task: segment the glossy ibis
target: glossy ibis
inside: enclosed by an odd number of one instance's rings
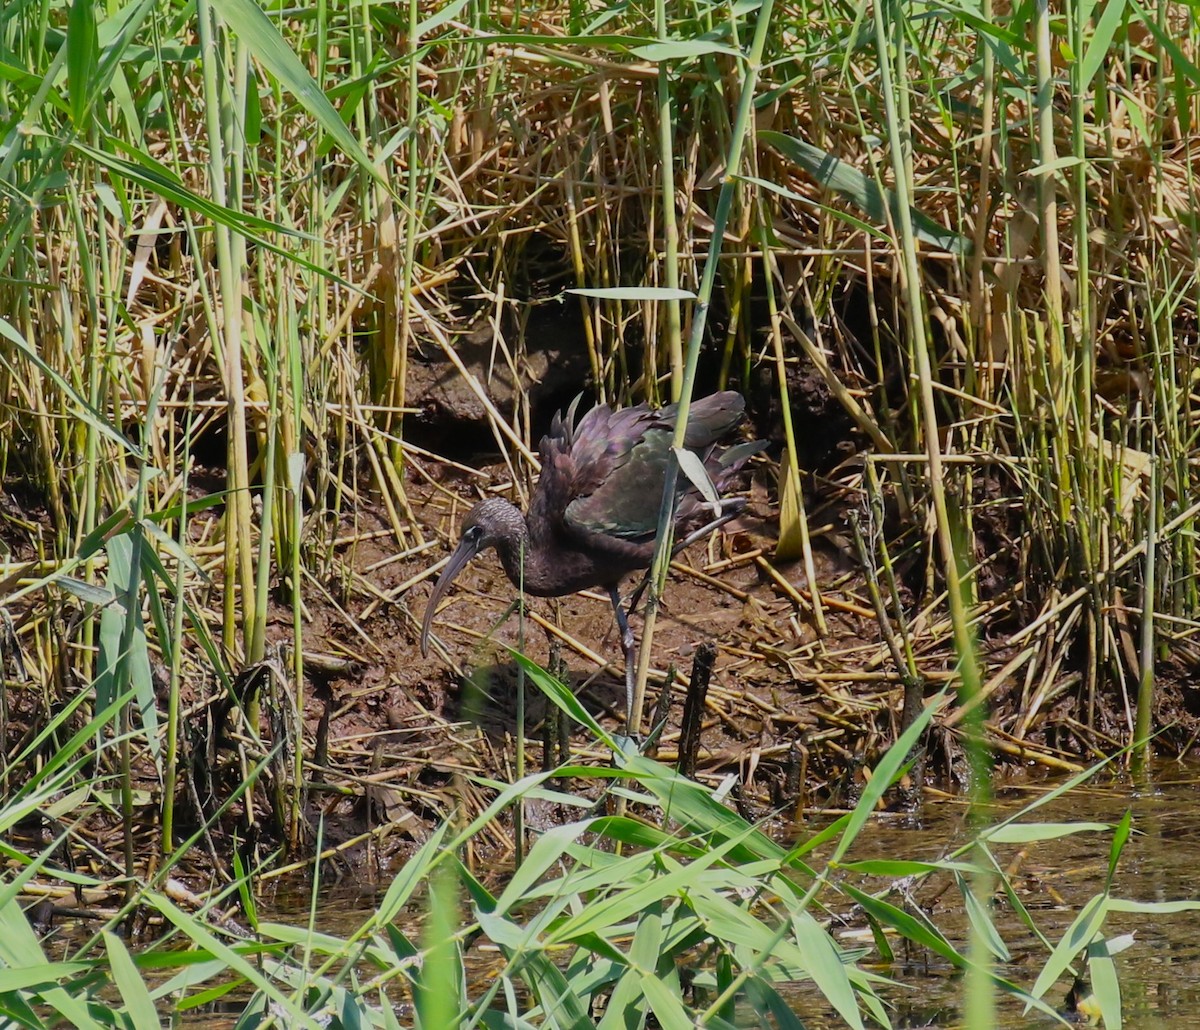
[[[531,595],[554,597],[598,586],[608,590],[620,632],[626,663],[627,720],[632,711],[635,645],[617,587],[626,574],[650,566],[664,481],[678,409],[674,404],[655,410],[644,404],[616,411],[602,405],[592,408],[575,425],[575,401],[564,420],[559,413],[540,445],[542,470],[526,515],[507,500],[493,497],[477,502],[464,519],[461,538],[433,589],[423,620],[420,651],[426,654],[431,623],[439,602],[458,573],[481,551],[494,546],[509,581]],[[719,448],[715,445],[743,420],[744,400],[738,393],[726,390],[691,403],[684,445],[700,457],[718,493],[763,442]],[[675,531],[684,536],[676,551],[708,534],[743,510],[744,498],[709,503],[684,475],[678,477]]]

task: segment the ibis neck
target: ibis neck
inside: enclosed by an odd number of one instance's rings
[[[529,575],[531,562],[529,527],[524,516],[514,505],[510,518],[506,520],[505,533],[495,545],[502,566],[509,580],[515,585],[520,586]]]
[[[537,532],[537,527],[531,527],[528,520],[514,506],[512,519],[508,522],[505,533],[495,545],[499,559],[507,577],[513,585],[533,596],[556,596],[592,585],[590,574],[583,585],[575,585],[573,577],[562,578],[564,562],[569,564],[572,558],[578,559],[577,555],[563,554],[554,546],[553,542]]]

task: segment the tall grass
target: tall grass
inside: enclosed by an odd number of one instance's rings
[[[0,473],[24,511],[8,512],[1,605],[13,618],[32,684],[4,689],[29,724],[69,729],[55,713],[78,710],[100,771],[119,775],[125,883],[144,902],[134,832],[141,812],[160,811],[159,862],[177,853],[174,805],[195,780],[176,775],[182,690],[216,697],[236,752],[240,831],[304,849],[314,743],[305,736],[305,603],[336,577],[334,528],[360,520],[364,492],[376,497],[397,550],[419,547],[426,536],[405,489],[409,362],[415,344],[458,362],[454,336],[480,317],[494,320],[505,361],[522,350],[532,265],[553,286],[608,290],[581,300],[592,390],[604,400],[688,396],[696,377],[748,385],[764,354],[784,404],[796,369],[813,369],[875,460],[837,470],[846,492],[898,510],[912,577],[888,596],[895,628],[957,653],[969,712],[1004,701],[1005,716],[978,729],[1019,743],[1038,731],[1067,668],[1080,672],[1066,726],[1077,750],[1149,739],[1157,662],[1195,631],[1197,222],[1192,127],[1197,117],[1196,27],[1189,9],[1118,1],[1015,6],[665,5],[594,10],[324,3],[299,11],[234,0],[45,3],[0,6]],[[499,412],[473,379],[518,490],[533,465],[528,408]],[[781,491],[784,541],[807,540],[799,455],[813,452],[788,415]],[[680,308],[619,288],[646,284],[693,290],[702,302]],[[986,679],[973,640],[1005,636],[1004,676]],[[269,650],[265,622],[272,602],[292,608],[286,648]],[[754,972],[714,984],[715,1009],[753,980]],[[638,923],[636,953],[647,956],[668,930]],[[82,753],[56,788],[87,782]],[[154,679],[161,663],[168,674],[164,725]],[[253,771],[270,766],[271,790],[247,789]],[[540,954],[532,979],[544,988],[556,974]],[[812,583],[813,619],[822,626],[821,584]],[[780,877],[787,860],[756,853]],[[810,899],[783,891],[799,913]]]
[[[830,910],[867,922],[889,966],[902,947],[922,949],[954,969],[979,972],[995,989],[1052,1021],[1057,1017],[1044,997],[1066,971],[1088,972],[1107,1026],[1119,1025],[1120,983],[1110,958],[1129,944],[1104,930],[1111,913],[1163,916],[1195,910],[1200,902],[1131,902],[1112,894],[1113,875],[1130,831],[1128,819],[1119,825],[1039,823],[1036,811],[1095,772],[1090,770],[996,824],[981,826],[976,842],[940,860],[854,859],[853,852],[877,805],[904,769],[909,747],[925,730],[944,697],[930,707],[878,763],[855,810],[788,850],[726,807],[712,792],[639,755],[617,770],[578,766],[538,774],[502,789],[488,808],[459,830],[440,825],[396,874],[374,910],[346,936],[261,919],[244,878],[203,898],[164,880],[139,884],[134,902],[162,922],[157,940],[133,954],[115,930],[128,908],[111,912],[88,940],[73,942],[54,960],[16,901],[17,890],[39,871],[62,877],[82,892],[103,892],[103,881],[56,865],[57,841],[38,855],[7,851],[27,865],[0,894],[0,957],[6,969],[0,1006],[14,1026],[41,1026],[56,1020],[80,1027],[159,1026],[159,1013],[188,1014],[219,1002],[246,1024],[396,1026],[398,1006],[411,1004],[416,1026],[587,1026],[604,1002],[603,1025],[641,1025],[649,1012],[665,1025],[733,1026],[754,1015],[799,1027],[783,987],[807,983],[846,1026],[890,1025],[885,993],[896,985],[864,963],[864,949],[841,943],[825,923]],[[1099,830],[1113,833],[1106,883],[1056,942],[1045,935],[1002,869],[1005,848]],[[650,818],[584,815],[542,834],[523,865],[498,893],[477,878],[458,857],[517,796],[577,809],[587,803],[552,789],[550,780],[563,774],[606,779]],[[926,886],[937,896],[959,891],[969,919],[997,962],[1009,962],[1009,946],[997,930],[998,906],[1010,907],[1045,955],[1030,987],[977,965],[915,900]],[[71,761],[88,758],[85,730],[63,753],[66,757],[7,799],[0,813],[5,830],[71,783]],[[601,740],[606,736],[563,685],[528,665],[533,680]],[[966,878],[987,873],[1003,887],[989,904],[972,904]],[[239,893],[252,934],[236,931],[224,909]],[[487,977],[471,976],[472,957],[485,950],[494,954]],[[427,915],[419,935],[412,926],[423,911]]]
[[[221,426],[229,449],[222,638],[227,653],[262,658],[262,613],[271,568],[284,568],[296,589],[304,489],[317,505],[341,504],[359,453],[402,539],[413,527],[397,468],[408,347],[415,328],[462,311],[459,285],[474,277],[504,316],[523,302],[513,296],[523,241],[535,232],[560,246],[578,286],[676,282],[671,211],[682,210],[679,283],[697,286],[702,266],[719,272],[733,371],[751,364],[758,328],[752,291],[768,289],[786,313],[838,330],[838,296],[875,297],[875,368],[828,344],[828,375],[857,393],[854,416],[897,451],[929,450],[917,475],[936,514],[952,503],[972,526],[979,482],[999,482],[1027,502],[1013,541],[1027,580],[1013,603],[1032,617],[1085,587],[1080,637],[1087,654],[1087,705],[1107,676],[1141,678],[1119,655],[1113,604],[1137,595],[1131,564],[1113,565],[1145,540],[1151,445],[1163,470],[1157,490],[1164,519],[1185,510],[1194,476],[1188,323],[1195,316],[1188,156],[1168,136],[1195,108],[1188,40],[1129,5],[1073,4],[1060,27],[1039,7],[992,19],[876,12],[874,30],[820,10],[729,20],[715,9],[597,18],[591,40],[448,8],[395,21],[380,10],[324,6],[305,19],[269,21],[247,3],[224,0],[188,19],[170,5],[135,4],[111,14],[87,3],[9,6],[2,17],[16,72],[5,80],[3,285],[6,320],[76,392],[66,395],[10,348],[3,396],[14,447],[3,463],[43,495],[54,523],[53,559],[64,561],[128,488],[113,445],[77,419],[81,400],[118,432],[146,434],[157,472],[147,500],[161,509],[178,487],[186,426]],[[677,395],[683,378],[674,343],[646,349],[647,367],[631,366],[629,323],[643,321],[652,340],[661,316],[654,303],[598,300],[588,316],[599,393],[618,397],[668,371]],[[698,215],[716,196],[699,179],[727,167],[742,48],[764,23],[761,82],[754,88],[757,178],[733,189],[727,257],[697,261],[712,239]],[[1192,514],[1177,525],[1152,609],[1190,620],[1195,606]],[[941,573],[953,584],[948,516],[937,515]],[[941,452],[986,456],[987,468],[939,466]],[[1156,171],[1144,192],[1121,189],[1139,160]],[[644,136],[679,174],[630,148]],[[150,390],[163,382],[160,414],[148,425]],[[338,440],[332,455],[312,445],[313,433]],[[251,511],[256,492],[269,502],[261,521]],[[657,87],[656,105],[639,104],[647,83]]]

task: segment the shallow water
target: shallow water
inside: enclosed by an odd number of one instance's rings
[[[1200,899],[1200,766],[1160,766],[1152,787],[1139,789],[1126,779],[1112,779],[1076,790],[1039,808],[1027,821],[1117,823],[1128,808],[1132,811],[1134,834],[1126,845],[1114,882],[1113,896],[1143,901]],[[1104,926],[1107,937],[1134,932],[1134,944],[1115,959],[1122,990],[1125,1026],[1134,1030],[1200,1026],[1200,912],[1167,916],[1113,915]],[[1050,942],[1057,942],[1082,906],[1103,887],[1112,834],[1086,833],[1025,846],[1005,845],[996,849],[1026,907]],[[962,983],[957,973],[940,958],[893,943],[898,953],[893,965],[863,963],[864,967],[900,982],[903,987],[882,992],[892,1009],[894,1027],[962,1027]],[[920,825],[886,815],[869,825],[846,857],[847,862],[877,857],[936,860],[967,841],[965,802],[949,800],[928,803]],[[1027,988],[1032,986],[1049,953],[1005,904],[993,915],[1014,959],[999,974]],[[348,884],[329,891],[319,903],[317,929],[337,936],[352,933],[373,910],[376,894]],[[924,884],[915,895],[950,941],[964,949],[967,929],[957,889],[945,880]],[[818,993],[799,984],[786,995],[807,1027],[843,1026]],[[990,823],[1005,818],[1054,788],[1053,781],[1003,788],[992,809]],[[310,905],[305,895],[280,893],[259,912],[264,919],[303,924]],[[998,1027],[1055,1026],[1051,1020],[1000,996]],[[845,946],[871,946],[870,938],[857,935],[852,912],[847,910],[849,925],[833,932]],[[1065,978],[1044,996],[1049,1005],[1061,1007],[1070,982]],[[475,950],[481,977],[494,971],[495,956]],[[887,881],[877,880],[868,887],[882,890]]]
[[[1111,780],[1076,790],[1045,805],[1023,821],[1117,823],[1128,808],[1132,813],[1134,833],[1123,851],[1111,895],[1144,902],[1200,899],[1200,767],[1162,766],[1151,788],[1139,789],[1126,780]],[[1104,926],[1106,937],[1133,932],[1134,944],[1115,959],[1122,990],[1125,1027],[1135,1030],[1200,1026],[1200,912],[1167,916],[1113,914]],[[1059,940],[1082,906],[1104,886],[1112,834],[1086,833],[1025,846],[1007,845],[996,848],[1024,905],[1052,944]],[[962,981],[956,972],[938,957],[920,953],[903,962],[898,951],[896,964],[872,968],[905,986],[885,993],[897,1027],[961,1027]],[[928,805],[919,828],[882,820],[863,834],[846,857],[848,861],[889,857],[928,859],[943,857],[967,840],[965,802],[943,801]],[[1024,988],[1031,987],[1048,956],[1047,949],[1003,903],[992,915],[1014,959],[997,972]],[[959,947],[965,947],[967,928],[958,891],[951,885],[938,899],[931,883],[916,893],[938,927]],[[990,823],[1008,817],[1055,787],[1048,782],[1004,789],[992,809]],[[788,996],[809,1027],[841,1026],[814,992],[799,987]],[[1024,1014],[1022,1004],[1000,996],[997,1026],[1011,1028],[1056,1024],[1038,1013]],[[1065,977],[1043,999],[1060,1009],[1070,983]],[[849,931],[838,935],[844,944],[871,943]]]

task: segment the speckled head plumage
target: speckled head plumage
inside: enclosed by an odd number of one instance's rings
[[[476,503],[463,520],[461,532],[463,540],[471,539],[475,541],[475,554],[506,541],[520,537],[527,531],[524,516],[512,503],[500,497],[488,497]]]
[[[477,502],[463,520],[460,540],[447,562],[433,590],[424,615],[420,643],[422,656],[426,654],[433,615],[441,599],[455,579],[471,560],[484,550],[494,547],[509,549],[515,546],[519,550],[527,534],[525,519],[520,510],[503,498],[491,497]]]

